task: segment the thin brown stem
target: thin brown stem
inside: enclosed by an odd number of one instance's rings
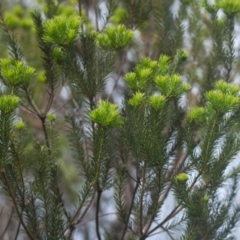
[[[39,117],[41,121],[43,130],[46,143],[46,145],[48,149],[49,156],[51,156],[51,150],[50,146],[49,139],[46,127],[46,121],[45,123],[46,117],[47,116],[43,116],[39,115]]]
[[[80,223],[84,217],[88,212],[93,203],[95,198],[95,194],[93,194],[92,198],[88,205],[84,210],[84,211],[81,216],[76,222],[76,225]]]
[[[25,91],[27,99],[29,103],[37,115],[40,115],[40,111],[32,98],[29,92],[29,90],[27,86],[23,86],[23,90]]]
[[[142,236],[143,232],[143,205],[144,197],[145,189],[145,185],[146,175],[145,177],[146,169],[146,163],[144,163],[143,171],[142,176],[142,185],[140,197],[140,221],[139,226],[140,224],[139,228],[140,226],[140,236]]]
[[[22,111],[24,111],[35,116],[37,116],[36,112],[35,112],[27,107],[27,106],[22,103],[20,103],[20,107]]]
[[[62,232],[60,235],[61,238],[69,228],[71,228],[72,225],[74,225],[74,222],[83,206],[85,202],[85,200],[86,200],[91,188],[92,188],[92,185],[90,185],[87,191],[85,196],[83,198],[76,211],[74,215],[71,220],[66,227]]]
[[[94,0],[94,6],[95,16],[95,20],[96,30],[99,31],[98,17],[97,1],[98,0]]]
[[[140,182],[140,178],[136,181],[136,185],[134,190],[132,199],[128,213],[127,219],[124,227],[123,233],[121,239],[122,240],[124,240],[124,238],[128,228],[128,224],[130,219],[131,214],[134,203],[135,198]]]
[[[99,218],[98,214],[99,216],[100,206],[100,201],[102,192],[102,188],[101,190],[99,186],[98,187],[97,195],[96,210],[95,217],[96,231],[98,239],[99,240],[101,240],[100,228],[99,223]]]
[[[117,214],[114,212],[110,213],[108,213],[99,215],[98,217],[101,218],[106,216],[115,215]],[[79,226],[83,226],[89,222],[94,221],[95,221],[95,217],[90,219],[89,219],[81,224],[77,225]]]
[[[79,16],[82,17],[82,7],[81,0],[78,0],[78,6]],[[83,34],[83,24],[81,24],[81,31]]]
[[[1,174],[5,183],[5,185],[8,191],[8,193],[13,202],[15,208],[19,219],[24,229],[30,240],[34,240],[34,238],[30,232],[29,231],[26,225],[18,208],[18,205],[13,192],[10,186],[8,181],[4,170],[1,170]]]
[[[119,68],[118,74],[113,87],[107,99],[108,100],[109,100],[116,88],[121,75],[122,68],[126,60],[127,53],[127,49],[126,52],[125,52],[121,62]]]
[[[179,203],[168,215],[164,220],[151,230],[152,231],[146,232],[147,233],[143,236],[146,237],[142,239],[145,239],[147,237],[156,230],[160,227],[162,227],[164,224],[175,216],[181,211],[182,211],[183,207],[182,206],[181,208]],[[198,179],[201,175],[203,173],[199,172],[197,176],[194,179],[194,180],[187,190],[189,192],[191,191]]]
[[[1,235],[0,234],[0,239],[4,239],[3,238],[9,226],[13,215],[14,209],[14,207],[12,207],[11,213],[7,222],[6,226],[3,231]]]
[[[17,229],[14,240],[17,240],[20,230],[21,224],[19,221]]]
[[[76,94],[76,91],[69,99],[58,108],[51,113],[56,113],[57,112],[67,105],[70,101],[72,101]]]

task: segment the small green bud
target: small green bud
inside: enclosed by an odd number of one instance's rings
[[[183,93],[188,92],[191,88],[191,86],[189,84],[185,83],[183,83],[181,87],[181,92]]]
[[[17,121],[19,122],[16,122],[15,127],[18,131],[20,131],[24,129],[25,127],[25,123],[21,121]]]
[[[204,201],[207,202],[208,202],[209,198],[210,198],[209,195],[205,194],[203,198]]]
[[[153,95],[155,96],[151,96],[149,100],[150,100],[150,105],[154,110],[158,110],[160,109],[164,106],[166,102],[166,98],[164,96],[160,95]]]
[[[37,76],[37,80],[41,83],[45,83],[46,81],[46,76],[44,71],[40,71],[42,72],[39,72]]]
[[[130,98],[128,102],[129,104],[130,105],[134,107],[136,107],[140,106],[143,101],[144,97],[144,93],[138,92],[137,92],[132,96],[134,97]]]
[[[188,174],[184,173],[181,173],[176,176],[174,178],[176,182],[186,182],[189,178]]]
[[[56,120],[56,115],[52,113],[48,113],[47,116],[47,118],[50,119],[48,120],[52,122]]]
[[[107,101],[101,101],[96,109],[92,110],[89,114],[91,120],[105,127],[114,127],[123,124],[123,122],[122,120],[116,104],[113,104]]]
[[[188,57],[188,53],[184,50],[180,50],[180,56],[182,61],[188,60],[187,59]]]
[[[20,102],[20,98],[14,95],[4,95],[0,97],[0,111],[4,112],[5,113],[9,113],[15,110],[19,104]]]

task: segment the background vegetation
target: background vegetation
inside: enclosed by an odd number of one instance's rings
[[[239,42],[238,38],[240,3],[236,0],[199,1],[195,0],[120,0],[82,0],[62,1],[47,0],[43,1],[2,1],[1,8],[0,63],[1,85],[0,108],[0,176],[2,195],[0,239],[155,239],[237,239],[235,229],[239,220],[239,204],[237,195],[240,166],[236,158],[240,148],[239,135]]]

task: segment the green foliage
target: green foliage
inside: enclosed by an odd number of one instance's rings
[[[8,113],[14,111],[16,109],[20,102],[20,100],[17,96],[11,95],[4,95],[0,97],[0,111],[2,111],[4,113]]]
[[[173,13],[173,0],[131,1],[127,0],[89,1],[37,1],[36,10],[31,12],[20,5],[1,11],[1,41],[8,52],[3,49],[0,64],[1,85],[0,102],[0,182],[2,194],[7,197],[14,210],[11,218],[15,218],[17,223],[13,239],[17,239],[20,230],[24,233],[24,238],[53,240],[58,239],[148,239],[155,235],[160,239],[235,239],[233,230],[239,222],[240,209],[236,199],[240,169],[239,162],[234,168],[230,167],[240,150],[240,109],[239,88],[236,77],[240,65],[235,45],[235,28],[240,10],[238,1],[217,0],[214,4],[204,0],[200,3],[195,0],[181,0],[179,8]],[[174,203],[167,215],[162,214],[171,192]],[[217,12],[221,9],[224,13],[222,19]],[[228,189],[221,199],[219,192]],[[109,10],[104,16],[103,9]],[[211,44],[205,44],[207,39]]]
[[[90,119],[94,122],[98,123],[103,126],[108,127],[112,127],[120,125],[123,123],[121,119],[120,115],[117,109],[117,105],[109,103],[108,101],[102,101],[98,104],[100,105],[95,109],[89,112]]]
[[[57,45],[67,45],[72,43],[76,38],[79,32],[80,27],[82,22],[81,18],[77,16],[72,16],[68,17],[64,16],[56,16],[56,17],[45,22],[43,26],[45,34],[43,37],[44,42],[59,44]]]
[[[105,32],[106,33],[102,33],[97,36],[97,44],[104,49],[120,49],[126,47],[133,38],[133,31],[132,31],[128,29],[123,25],[119,25],[115,26],[110,26],[106,27]]]

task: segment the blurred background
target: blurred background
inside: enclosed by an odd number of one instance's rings
[[[189,53],[188,59],[177,70],[185,81],[191,84],[192,88],[188,95],[181,100],[183,105],[187,108],[204,103],[203,93],[213,88],[215,82],[220,79],[239,84],[240,78],[240,63],[239,58],[240,36],[239,13],[235,18],[231,30],[223,12],[219,9],[216,20],[212,18],[211,11],[203,3],[207,1],[189,0],[161,0],[135,1],[146,5],[141,9],[135,9],[130,17],[130,0],[113,1],[109,0],[72,0],[66,1],[60,0],[52,1],[59,6],[58,13],[68,16],[79,13],[79,4],[81,5],[84,22],[83,31],[91,29],[102,31],[107,24],[118,23],[123,23],[128,27],[134,30],[135,37],[133,43],[126,49],[118,52],[114,71],[109,74],[105,89],[101,94],[101,98],[117,103],[120,107],[126,89],[126,85],[123,78],[124,74],[132,70],[142,57],[149,57],[155,60],[162,54],[168,55],[172,58],[176,53],[178,49],[183,49]],[[37,73],[32,83],[34,100],[40,109],[44,106],[45,94],[44,76],[40,53],[30,12],[37,11],[46,12],[46,7],[44,1],[38,0],[2,0],[1,11],[7,25],[16,35],[23,50],[26,62],[31,66],[37,69]],[[82,182],[69,150],[69,144],[65,133],[66,127],[64,117],[69,111],[74,111],[78,115],[79,124],[83,124],[83,107],[80,100],[81,96],[73,96],[70,88],[60,78],[57,96],[50,111],[57,115],[60,136],[61,150],[59,158],[65,189],[64,200],[69,212],[73,213],[75,208],[74,204],[77,200],[77,192]],[[16,233],[16,223],[13,217],[14,211],[8,199],[2,195],[0,210],[0,239],[7,240],[13,240]],[[119,225],[115,214],[114,204],[111,200],[113,193],[110,189],[103,196],[100,214],[102,227],[106,228],[110,226],[118,231]],[[96,239],[95,232],[89,230],[94,228],[94,206],[76,230],[73,239]],[[22,107],[18,113],[28,127],[31,134],[38,139],[43,135],[40,121]],[[8,57],[7,45],[4,39],[0,34],[0,58]],[[165,203],[163,216],[168,213],[175,204],[174,196],[170,195]],[[232,59],[233,64],[223,60],[221,46],[229,48],[231,53],[228,57]],[[148,239],[171,239],[168,235],[160,233]],[[112,14],[109,7],[114,1],[117,6]],[[76,42],[76,52],[81,53],[81,44]],[[178,239],[181,230],[175,232],[174,239]],[[240,162],[237,155],[236,160],[229,168]],[[240,230],[236,230],[236,237],[240,240]],[[224,196],[225,189],[221,190],[219,197]],[[210,7],[215,1],[209,1]],[[18,239],[24,238],[20,233]],[[128,191],[132,191],[130,184]],[[31,152],[31,145],[28,152]]]

